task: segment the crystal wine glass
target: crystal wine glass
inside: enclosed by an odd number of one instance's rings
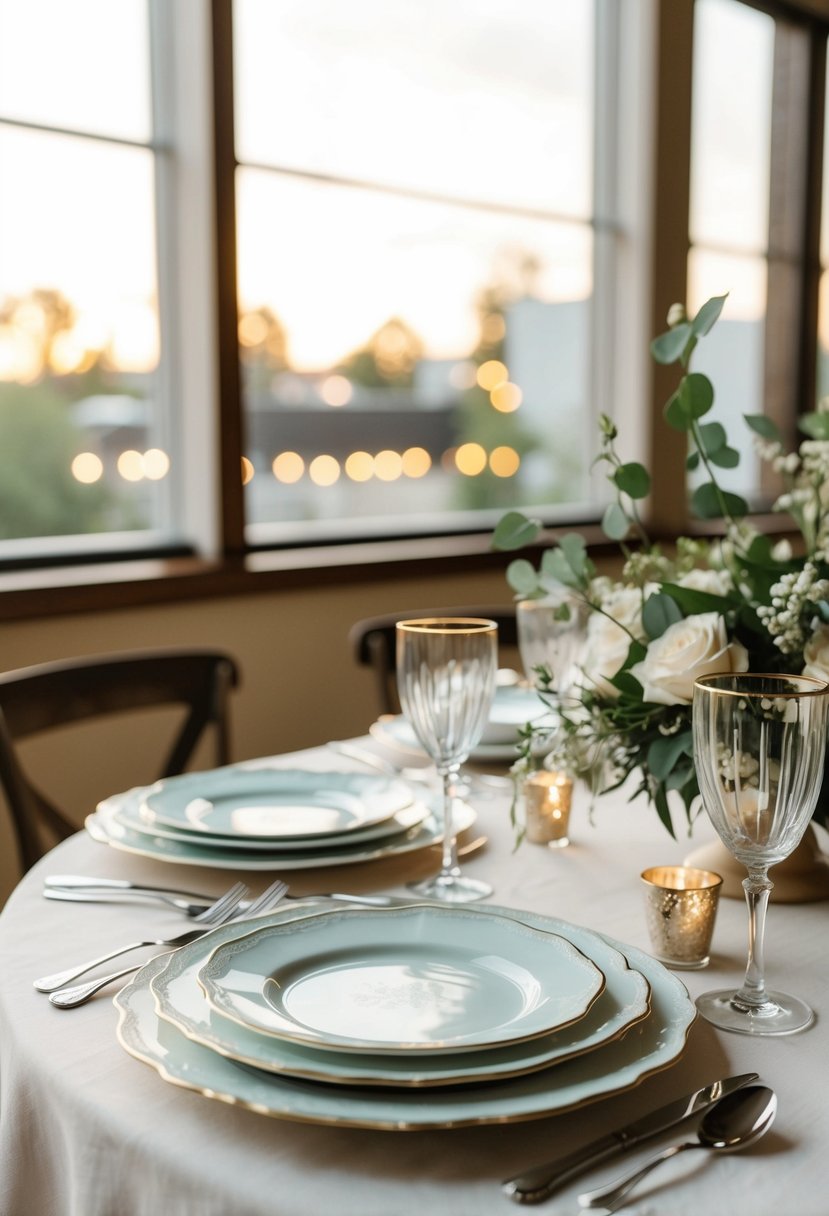
[[[397,680],[402,709],[422,747],[434,762],[443,785],[443,836],[441,869],[437,876],[412,886],[420,896],[457,903],[483,898],[493,892],[487,883],[461,875],[457,857],[456,835],[453,823],[453,804],[460,767],[483,733],[494,693],[497,664],[497,626],[493,621],[473,618],[433,618],[401,621],[397,625]]]
[[[693,705],[694,759],[704,806],[722,842],[749,873],[743,884],[749,909],[749,943],[747,971],[740,990],[719,990],[702,994],[696,1003],[703,1016],[721,1028],[753,1035],[784,1035],[807,1028],[814,1019],[813,1011],[800,998],[766,990],[763,953],[765,916],[772,885],[767,870],[788,856],[797,846],[810,820],[820,790],[826,743],[829,686],[804,676],[743,673],[706,676],[695,683]]]

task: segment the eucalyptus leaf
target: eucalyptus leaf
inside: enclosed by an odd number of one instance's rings
[[[690,323],[687,322],[676,326],[655,338],[651,343],[650,347],[652,356],[657,363],[664,364],[672,364],[681,358],[689,341],[693,336]]]
[[[734,468],[738,466],[740,462],[740,452],[726,445],[707,455],[710,462],[718,467],[725,468]]]
[[[661,589],[663,594],[675,600],[682,610],[683,615],[695,615],[714,611],[723,615],[733,606],[731,601],[726,597],[692,588],[669,583],[663,583]]]
[[[673,771],[681,757],[691,755],[693,751],[693,739],[691,730],[685,730],[672,735],[662,736],[652,742],[649,747],[647,757],[648,766],[654,777],[661,781],[666,780]]]
[[[668,594],[656,593],[649,596],[643,607],[642,617],[643,627],[651,640],[662,636],[670,626],[683,619],[683,612],[678,602]]]
[[[619,504],[614,502],[608,505],[603,515],[601,526],[606,535],[613,540],[623,540],[627,535],[630,525],[629,519]]]
[[[753,432],[768,440],[780,442],[782,438],[780,431],[775,422],[769,416],[762,414],[745,414],[743,416],[746,423]]]
[[[685,410],[679,389],[669,399],[664,408],[663,414],[666,421],[672,428],[681,431],[690,431],[693,420]]]
[[[540,521],[529,518],[517,511],[510,511],[505,514],[498,523],[494,531],[492,543],[494,548],[501,550],[514,550],[531,543],[536,539],[542,526]]]
[[[799,419],[799,429],[813,439],[822,440],[829,440],[829,413],[812,412],[804,415]]]
[[[714,400],[714,388],[709,378],[702,373],[693,372],[686,375],[681,382],[678,390],[683,411],[687,416],[696,419],[702,417],[712,408]]]
[[[657,811],[659,818],[663,825],[675,840],[675,833],[673,827],[665,788],[661,784],[656,786],[653,795],[653,801]]]
[[[692,471],[696,470],[699,466],[701,461],[700,455],[698,451],[693,451],[688,456],[686,460],[686,466],[687,470]]]
[[[628,462],[618,467],[613,474],[613,479],[617,487],[633,499],[641,499],[646,497],[650,491],[651,485],[651,478],[646,468],[640,462]]]
[[[538,594],[538,576],[534,567],[527,559],[516,559],[509,564],[506,571],[506,578],[509,585],[518,595],[528,598]]]
[[[725,428],[718,422],[713,422],[700,425],[699,432],[702,446],[706,454],[710,457],[721,448],[726,445],[727,439]]]
[[[584,538],[579,533],[567,533],[559,539],[559,547],[575,575],[580,579],[585,576],[587,565],[587,556]]]
[[[725,514],[733,518],[740,518],[748,513],[748,504],[739,496],[726,491],[722,491],[712,482],[707,482],[696,488],[692,496],[691,505],[693,510],[701,519],[708,519],[721,518]]]
[[[698,311],[691,324],[692,334],[696,337],[704,336],[709,332],[721,314],[727,295],[710,298]]]

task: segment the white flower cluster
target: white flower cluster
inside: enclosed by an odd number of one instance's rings
[[[794,654],[803,650],[810,632],[814,615],[813,606],[829,596],[829,580],[819,578],[817,568],[812,561],[807,561],[801,570],[785,574],[771,589],[771,605],[759,605],[756,612],[778,648],[785,654]]]

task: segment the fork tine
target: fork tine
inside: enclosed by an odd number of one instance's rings
[[[244,883],[236,882],[232,887],[201,913],[193,919],[197,922],[205,924],[221,924],[227,916],[235,911],[239,903],[248,893],[248,889]]]
[[[244,914],[246,918],[269,910],[280,901],[288,890],[288,884],[281,880],[276,880],[254,901],[249,905]]]

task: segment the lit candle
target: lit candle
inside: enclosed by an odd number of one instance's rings
[[[655,956],[675,969],[697,969],[707,966],[722,877],[711,871],[675,866],[646,869],[641,876],[645,889],[645,909],[647,926]]]
[[[526,822],[525,827],[527,839],[532,842],[545,844],[552,848],[566,847],[570,843],[568,834],[573,782],[564,772],[541,771],[531,775],[524,784]]]

